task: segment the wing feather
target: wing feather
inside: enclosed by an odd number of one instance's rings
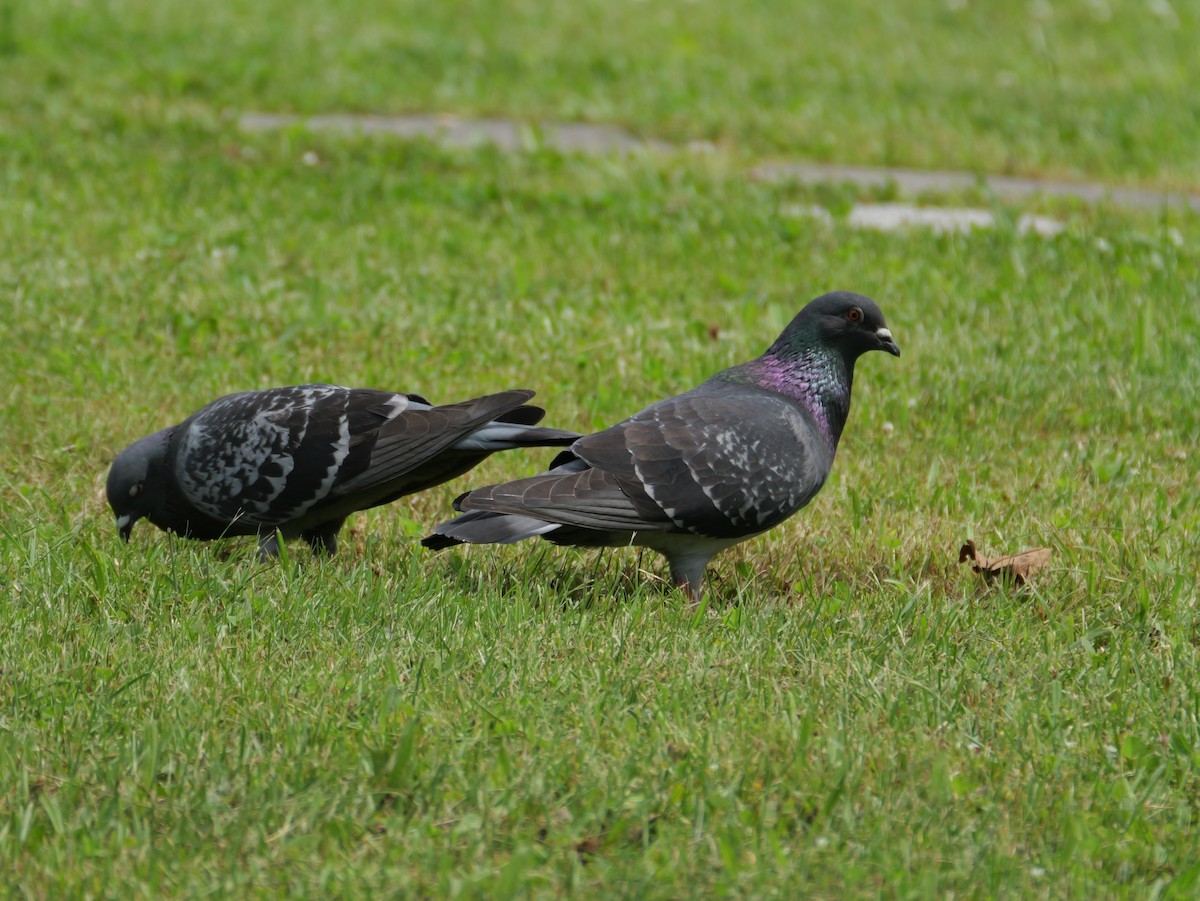
[[[453,404],[429,407],[411,404],[372,433],[367,463],[348,477],[338,479],[335,490],[337,496],[368,491],[411,475],[414,484],[404,492],[444,481],[446,469],[462,471],[485,457],[489,451],[475,450],[458,455],[441,465],[437,458],[461,441],[499,417],[521,409],[518,419],[533,419],[535,408],[521,406],[534,394],[530,391],[512,390]],[[428,464],[433,465],[428,475],[416,471]]]
[[[662,401],[610,428],[578,440],[570,447],[583,471],[558,471],[470,492],[461,507],[531,516],[565,525],[614,530],[665,530],[689,532],[716,538],[741,537],[773,527],[808,502],[823,484],[833,457],[833,451],[809,416],[790,399],[746,386],[708,386]]]
[[[180,446],[175,462],[176,479],[186,500],[202,512],[221,521],[239,520],[250,524],[275,525],[295,516],[326,495],[350,447],[344,412],[347,389],[329,385],[314,384],[234,394],[214,401],[189,418],[180,428]]]

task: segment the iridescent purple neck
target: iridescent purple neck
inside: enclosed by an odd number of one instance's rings
[[[794,359],[784,359],[769,352],[745,366],[756,384],[795,400],[812,416],[823,436],[836,448],[849,413],[853,365],[838,353],[807,352]]]

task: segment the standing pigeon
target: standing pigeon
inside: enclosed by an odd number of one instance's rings
[[[658,402],[613,427],[576,440],[545,474],[466,492],[454,502],[463,515],[440,525],[421,543],[435,550],[461,543],[509,543],[537,535],[557,544],[591,547],[639,545],[666,555],[672,580],[695,602],[700,598],[707,563],[717,552],[782,523],[816,496],[828,476],[849,411],[854,364],[862,353],[881,349],[899,357],[900,352],[877,305],[867,297],[844,291],[819,296],[800,311],[770,348],[756,360],[722,371],[691,391]]]
[[[211,402],[180,424],[142,438],[118,454],[109,473],[105,490],[121,534],[127,541],[135,521],[144,516],[160,528],[202,541],[236,535],[257,535],[263,557],[278,554],[276,529],[286,538],[301,537],[316,551],[336,552],[337,534],[348,515],[438,485],[472,468],[495,451],[520,447],[569,445],[579,434],[534,426],[545,414],[540,407],[524,405],[535,392],[516,389],[438,407],[418,395],[316,384],[234,393]]]

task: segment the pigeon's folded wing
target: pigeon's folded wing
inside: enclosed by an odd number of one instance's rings
[[[770,528],[783,520],[814,496],[825,480],[833,456],[818,437],[810,419],[785,397],[751,388],[703,388],[659,402],[626,421],[574,443],[572,453],[616,478],[619,484],[636,483],[679,529],[717,538],[742,536]]]
[[[565,466],[544,474],[471,491],[455,504],[465,510],[481,510],[533,517],[549,522],[598,530],[639,531],[674,529],[674,525],[642,490],[639,485],[592,467]]]
[[[177,480],[185,498],[201,512],[220,520],[272,526],[299,515],[327,495],[350,448],[351,436],[347,407],[348,389],[327,385],[304,385],[261,392],[246,392],[225,397],[205,407],[181,426],[180,448],[174,464]],[[372,391],[371,405],[408,403],[404,396]]]
[[[538,421],[545,413],[538,407],[521,406],[534,395],[531,390],[511,390],[458,403],[431,407],[410,403],[401,413],[371,432],[353,436],[349,454],[335,482],[333,493],[339,496],[371,490],[411,474],[420,482],[440,483],[449,471],[457,472],[468,467],[491,451],[537,443],[569,443],[575,434],[563,432],[555,442],[553,430],[532,430],[525,423]],[[491,429],[493,421],[503,417],[514,417],[518,424],[496,425],[495,431],[513,436],[510,443],[496,442],[491,446],[481,441],[478,447],[469,444],[470,435]],[[438,461],[439,454],[455,449],[467,451],[472,457]],[[429,479],[421,478],[417,470],[426,465],[434,466]],[[521,442],[521,434],[530,434],[530,440]],[[409,486],[406,491],[417,490],[417,486]],[[455,447],[466,441],[467,446]]]

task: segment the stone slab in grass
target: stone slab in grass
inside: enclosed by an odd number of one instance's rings
[[[903,203],[861,203],[853,206],[846,216],[846,222],[853,227],[885,231],[897,231],[913,228],[924,228],[940,234],[951,233],[965,234],[978,229],[990,229],[997,226],[997,217],[989,210],[973,208],[919,206]],[[1051,217],[1023,213],[1014,223],[1016,230],[1022,234],[1032,233],[1044,237],[1052,237],[1066,229],[1065,224]],[[826,207],[815,204],[790,204],[779,210],[784,216],[813,218],[832,224],[835,218]]]
[[[290,114],[251,112],[242,115],[238,123],[243,130],[257,132],[290,128],[352,133],[392,135],[404,139],[424,138],[452,148],[490,144],[513,153],[544,145],[566,152],[601,154],[655,150],[712,150],[708,143],[678,146],[652,139],[642,139],[618,126],[580,122],[564,123],[533,123],[504,118],[473,118],[445,115],[382,115],[332,114],[305,116]],[[749,170],[750,177],[766,181],[796,181],[804,183],[849,183],[865,187],[895,187],[907,195],[951,192],[984,188],[1003,200],[1019,200],[1038,196],[1074,198],[1089,203],[1106,202],[1125,207],[1150,209],[1166,207],[1185,208],[1200,212],[1200,195],[1098,184],[963,172],[835,165],[793,161],[763,163]]]
[[[310,130],[389,135],[409,139],[424,138],[449,147],[467,147],[490,144],[504,150],[515,152],[538,146],[550,146],[565,152],[597,154],[653,149],[671,149],[670,145],[656,141],[645,141],[616,126],[585,123],[531,123],[499,118],[467,119],[453,116],[419,115],[394,116],[333,114],[305,117],[288,114],[248,113],[239,118],[240,127],[247,131],[263,131],[302,127]]]
[[[1038,179],[999,175],[981,175],[965,172],[830,165],[800,162],[763,163],[751,170],[751,177],[766,181],[795,181],[808,184],[829,183],[851,183],[859,186],[877,188],[893,186],[906,195],[960,191],[985,188],[1000,199],[1019,200],[1039,196],[1072,198],[1091,203],[1108,202],[1119,206],[1135,208],[1179,207],[1200,211],[1200,195],[1135,188],[1109,186],[1096,183]]]

